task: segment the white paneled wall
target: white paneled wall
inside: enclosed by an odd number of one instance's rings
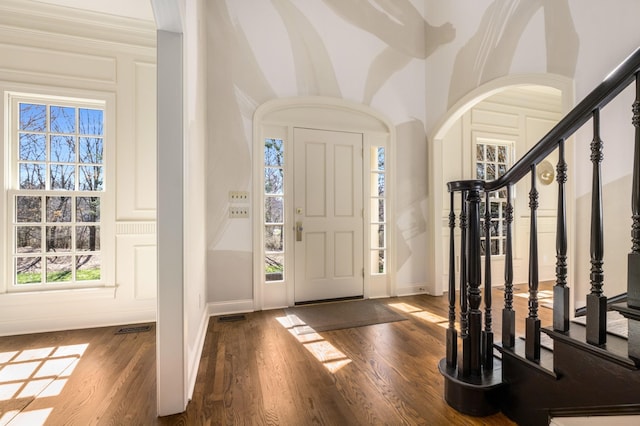
[[[10,293],[7,228],[3,223],[0,238],[0,335],[147,321],[156,319],[156,71],[156,29],[152,22],[91,13],[23,0],[3,0],[0,5],[0,91],[101,99],[107,100],[105,123],[107,130],[107,150],[111,150],[110,161],[106,164],[111,174],[108,199],[103,207],[102,251],[112,253],[110,265],[104,264],[104,276],[111,277],[104,288],[22,294]],[[4,178],[8,153],[6,148],[0,151],[0,177]],[[6,200],[4,194],[0,200],[0,220],[7,221]],[[2,119],[3,146],[7,147],[6,123]]]

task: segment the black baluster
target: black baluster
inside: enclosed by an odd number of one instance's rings
[[[450,205],[449,222],[450,238],[449,261],[449,276],[448,293],[449,309],[448,316],[449,322],[446,337],[446,352],[447,366],[451,368],[455,368],[457,364],[457,331],[455,327],[456,311],[456,292],[455,269],[455,226],[456,218],[454,210],[454,192],[450,192]]]
[[[484,303],[485,307],[485,328],[482,335],[483,361],[484,368],[490,370],[493,368],[493,345],[494,337],[492,329],[492,298],[491,292],[492,288],[491,269],[491,246],[490,242],[491,234],[491,222],[490,195],[488,191],[485,194],[485,274],[484,289],[485,299]]]
[[[567,286],[567,235],[566,212],[565,184],[567,180],[567,164],[565,160],[565,154],[564,147],[565,141],[561,140],[559,144],[559,160],[557,166],[558,200],[557,211],[556,248],[556,285],[554,286],[553,319],[553,324],[554,330],[565,332],[569,330],[569,302],[570,290]]]
[[[467,273],[467,202],[466,197],[467,193],[464,189],[461,193],[462,200],[460,218],[461,237],[460,260],[460,308],[461,312],[460,321],[460,329],[462,348],[462,360],[461,373],[464,377],[470,374],[470,352],[468,322]]]
[[[538,255],[537,232],[537,222],[538,192],[536,188],[536,180],[535,165],[531,165],[531,189],[529,195],[529,202],[531,219],[530,224],[529,272],[529,277],[528,281],[529,289],[529,314],[526,321],[525,339],[526,337],[525,355],[528,360],[539,361],[540,357],[540,321],[538,317]]]
[[[591,224],[591,239],[590,243],[591,263],[591,272],[590,276],[591,286],[591,291],[587,298],[587,322],[586,326],[587,342],[596,345],[604,345],[606,341],[606,329],[607,299],[602,290],[604,280],[603,265],[604,247],[601,169],[603,143],[600,137],[600,129],[599,110],[595,109],[593,113],[594,136],[591,145],[591,159],[593,166],[592,189]]]
[[[467,235],[468,241],[469,263],[468,280],[469,322],[470,356],[471,356],[470,365],[471,374],[479,375],[481,371],[481,345],[482,323],[482,313],[480,309],[481,298],[480,284],[481,286],[481,264],[480,241],[481,236],[480,221],[480,205],[481,199],[479,189],[475,188],[469,191],[467,199],[469,204],[469,231]]]
[[[512,349],[515,344],[515,312],[513,309],[513,261],[512,238],[513,209],[511,192],[512,188],[510,184],[507,188],[507,204],[505,210],[506,236],[505,261],[505,280],[504,307],[502,313],[502,344],[504,348]]]
[[[635,143],[632,196],[632,229],[631,233],[632,241],[632,250],[628,257],[628,276],[627,303],[629,307],[640,308],[640,73],[636,75],[636,99],[632,107],[633,114],[632,123],[635,128]]]

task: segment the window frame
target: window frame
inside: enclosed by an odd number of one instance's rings
[[[487,181],[486,164],[499,164],[497,150],[495,161],[487,161],[486,156],[486,146],[492,146],[497,148],[501,146],[506,147],[505,173],[514,165],[516,141],[510,140],[505,140],[493,138],[481,137],[475,137],[473,147],[473,159],[472,164],[474,172],[474,178]],[[508,201],[506,195],[502,198],[499,193],[507,190],[505,189],[498,191],[494,191],[489,194],[489,209],[492,203],[498,204],[497,212],[498,216],[491,221],[498,220],[498,235],[491,235],[490,240],[497,240],[498,242],[498,253],[491,252],[492,257],[505,257],[504,246],[505,248],[506,234],[501,233],[505,228],[505,222],[506,218],[505,209]],[[483,258],[485,249],[482,245],[487,246],[485,239],[485,216],[486,212],[485,197],[481,200],[480,219],[482,232],[480,237],[481,243],[481,255]],[[484,178],[478,177],[478,164],[481,163],[485,165]],[[477,151],[479,145],[484,146],[484,156],[482,160],[478,160]],[[495,169],[494,179],[498,178],[502,175]],[[512,206],[514,197],[512,192]],[[488,246],[491,247],[491,241]]]
[[[75,90],[66,90],[54,91],[50,89],[27,91],[5,91],[3,100],[5,149],[0,159],[5,171],[3,175],[4,193],[0,204],[5,231],[2,243],[0,269],[2,280],[0,291],[8,293],[20,293],[114,287],[115,275],[115,178],[115,145],[113,136],[115,132],[115,95],[110,93],[90,92]],[[46,202],[47,196],[92,197],[100,197],[100,223],[99,221],[100,245],[98,251],[100,258],[100,280],[54,282],[46,283],[46,268],[44,264],[40,283],[28,284],[17,284],[15,276],[15,258],[16,230],[19,225],[15,220],[16,194],[39,196]],[[79,190],[77,181],[73,190],[58,189],[26,190],[19,189],[19,148],[19,107],[20,103],[30,103],[74,107],[78,115],[78,109],[86,108],[102,110],[102,142],[103,156],[101,164],[103,175],[102,191]],[[65,226],[81,226],[85,223],[76,223],[74,211],[72,222],[65,222]],[[83,255],[84,251],[76,250],[60,255],[65,256]],[[44,260],[47,256],[46,248],[41,248],[41,256]],[[42,218],[41,229],[46,229],[46,218]],[[78,156],[72,164],[76,166],[81,165]],[[40,241],[45,242],[47,238],[43,235]],[[72,270],[75,265],[72,260]]]

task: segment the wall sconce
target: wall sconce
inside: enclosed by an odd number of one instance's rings
[[[549,161],[545,160],[539,164],[536,169],[537,176],[542,185],[550,185],[553,181],[555,176],[555,172],[552,164]]]

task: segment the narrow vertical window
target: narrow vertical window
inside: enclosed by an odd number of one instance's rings
[[[280,281],[284,279],[285,268],[284,257],[285,253],[284,202],[285,193],[284,186],[284,145],[283,140],[266,138],[264,146],[264,157],[265,161],[264,168],[264,227],[265,281]]]
[[[384,274],[387,270],[386,262],[387,258],[387,220],[386,209],[387,205],[386,192],[386,174],[385,166],[386,156],[384,147],[371,147],[370,176],[370,239],[371,243],[370,250],[370,254],[371,274]]]
[[[13,101],[11,129],[13,144],[13,177],[10,194],[12,242],[13,285],[17,288],[51,287],[77,284],[101,282],[103,265],[101,260],[100,237],[101,222],[100,211],[105,188],[104,141],[104,102],[76,104],[72,101],[56,103],[29,99]]]
[[[476,174],[476,178],[487,181],[491,181],[497,179],[505,174],[511,164],[513,144],[504,143],[498,143],[491,141],[478,141],[476,144],[476,154],[475,158]],[[490,193],[489,209],[491,217],[490,230],[490,242],[486,241],[484,231],[481,235],[481,254],[484,255],[488,245],[492,255],[504,255],[506,248],[506,231],[505,212],[507,200],[506,195],[506,189]],[[485,201],[483,200],[481,204],[481,229],[485,230]]]

